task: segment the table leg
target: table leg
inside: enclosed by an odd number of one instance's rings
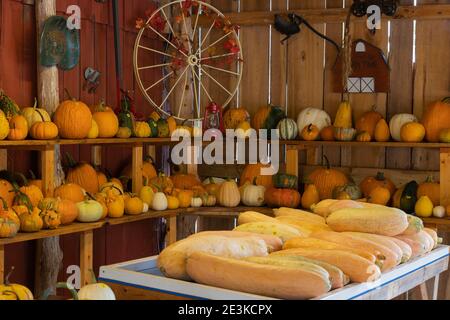
[[[93,231],[89,230],[84,232],[80,234],[80,269],[81,277],[80,282],[82,286],[92,283],[93,275],[92,277],[93,267]]]
[[[5,269],[5,249],[4,245],[0,245],[0,285],[4,283],[4,279],[5,275],[4,273]]]
[[[431,299],[435,300],[438,300],[439,286],[440,275],[438,274],[434,279],[433,294],[433,298]]]
[[[420,290],[420,294],[421,300],[429,300],[429,299],[426,283],[423,283],[419,286]]]

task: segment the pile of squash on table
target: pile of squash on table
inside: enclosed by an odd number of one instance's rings
[[[281,208],[274,210],[275,218],[251,211],[241,213],[238,220],[238,225],[233,231],[210,231],[197,233],[175,243],[163,250],[158,258],[158,267],[166,277],[187,281],[194,281],[201,284],[270,297],[285,299],[307,299],[319,297],[333,290],[342,288],[351,283],[375,282],[385,273],[404,263],[427,254],[437,247],[442,241],[434,230],[424,228],[421,219],[407,214],[400,209],[349,200],[324,200],[313,206],[313,213],[297,209]]]

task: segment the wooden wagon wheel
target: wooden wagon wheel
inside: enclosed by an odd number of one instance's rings
[[[203,119],[202,108],[211,102],[215,102],[225,108],[237,93],[242,76],[242,48],[235,28],[225,17],[221,12],[209,4],[199,0],[176,0],[160,7],[154,11],[142,27],[136,39],[134,51],[134,66],[135,76],[140,89],[148,102],[163,114],[170,114],[163,108],[170,97],[171,101],[171,114],[178,120],[198,121]],[[193,117],[188,119],[183,118],[181,114],[185,97],[186,88],[191,88]],[[146,65],[139,65],[139,57],[150,52],[159,56],[158,63]],[[157,97],[151,95],[151,90],[162,83],[166,84],[167,92],[160,103],[156,103]],[[143,39],[147,35],[161,40],[165,48],[161,50],[153,48],[143,43]],[[145,81],[142,72],[151,69],[161,70],[161,78],[156,81]],[[211,86],[216,86],[216,90],[211,91]],[[201,22],[208,27],[201,27]],[[219,80],[215,75],[220,74]]]

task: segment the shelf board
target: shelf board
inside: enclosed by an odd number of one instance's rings
[[[42,230],[38,232],[32,233],[19,233],[13,238],[0,239],[0,246],[5,245],[22,242],[53,237],[63,235],[78,233],[92,230],[101,228],[105,224],[105,220],[93,223],[75,223],[65,226],[60,227],[54,230]]]

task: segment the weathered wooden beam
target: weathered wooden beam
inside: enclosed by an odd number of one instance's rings
[[[234,24],[241,26],[269,25],[274,23],[274,15],[289,12],[295,13],[301,16],[311,23],[334,23],[345,22],[348,13],[348,9],[342,8],[329,8],[327,9],[307,9],[283,11],[252,11],[236,13],[225,13],[225,16]],[[424,20],[450,19],[450,5],[446,4],[437,4],[435,5],[401,6],[398,9],[396,15],[391,17],[383,15],[381,19],[390,20],[409,19]],[[200,22],[201,27],[209,24],[212,17],[201,17]],[[360,18],[352,16],[352,21],[363,21],[365,17]]]

